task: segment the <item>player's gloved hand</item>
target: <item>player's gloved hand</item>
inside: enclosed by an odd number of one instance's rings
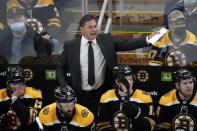
[[[141,110],[138,106],[133,103],[129,102],[124,102],[123,105],[123,113],[128,117],[131,119],[136,119],[140,116],[141,112]]]

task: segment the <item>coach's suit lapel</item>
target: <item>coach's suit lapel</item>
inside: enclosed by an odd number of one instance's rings
[[[81,38],[77,38],[75,42],[74,41],[75,45],[74,43],[73,48],[75,50],[71,50],[74,51],[71,53],[74,53],[74,57],[73,60],[74,58],[76,63],[75,64],[79,66],[80,65],[80,48]],[[78,67],[77,66],[77,68],[78,68]],[[79,68],[80,68],[81,67],[79,67]]]
[[[75,42],[75,44],[73,44],[73,49],[75,50],[72,50],[72,52],[74,55],[73,59],[75,60],[73,60],[75,65],[73,66],[76,67],[78,73],[79,71],[80,73],[80,48],[81,38],[77,38]]]
[[[99,46],[104,57],[106,60],[107,53],[106,48],[108,47],[104,47],[107,45],[104,45],[103,38],[101,38],[100,36],[96,38],[97,42],[97,43]]]
[[[74,42],[72,46],[72,50],[70,50],[73,55],[71,56],[73,56],[72,60],[73,58],[73,63],[71,69],[72,67],[73,72],[76,72],[72,74],[74,75],[73,78],[76,79],[74,80],[79,82],[73,83],[76,87],[81,87],[81,78],[80,63],[80,48],[81,38],[77,38]],[[79,89],[78,91],[80,91]]]
[[[112,41],[109,41],[107,36],[103,37],[105,36],[98,36],[97,38],[97,42],[105,59],[107,64],[107,65],[111,67],[111,66],[115,64],[111,64],[115,61],[114,57],[110,57],[113,56],[113,49],[110,48],[111,43],[108,43]]]

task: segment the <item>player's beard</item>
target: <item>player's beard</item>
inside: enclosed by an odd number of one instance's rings
[[[70,117],[74,116],[75,111],[75,107],[73,110],[70,110],[66,111],[66,112],[61,110],[60,112],[63,117]]]
[[[192,94],[186,94],[182,92],[184,91],[179,90],[180,94],[186,99],[189,100],[187,99],[191,98]]]

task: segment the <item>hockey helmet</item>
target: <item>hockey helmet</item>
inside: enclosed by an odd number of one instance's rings
[[[9,66],[7,69],[7,77],[8,83],[17,83],[21,82],[25,83],[25,76],[23,70],[20,66],[16,65],[14,66]]]
[[[55,89],[54,96],[57,102],[64,103],[70,103],[68,102],[76,101],[76,97],[74,91],[69,87],[58,87]]]
[[[174,72],[175,83],[178,82],[179,83],[183,80],[189,79],[192,78],[195,84],[196,80],[196,79],[189,70],[182,68],[178,69],[178,70]]]
[[[134,81],[135,79],[135,74],[133,70],[133,68],[132,70],[129,66],[123,65],[119,66],[115,66],[113,69],[113,74],[114,80],[119,80],[123,77],[131,75],[133,78]]]

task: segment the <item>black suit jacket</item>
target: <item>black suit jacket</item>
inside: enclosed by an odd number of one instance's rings
[[[61,56],[59,65],[57,67],[57,76],[60,86],[65,86],[65,84],[69,84],[74,90],[78,97],[80,95],[81,91],[81,80],[80,61],[80,48],[81,38],[78,38],[64,43],[64,50]],[[115,65],[117,65],[117,59],[116,52],[119,51],[123,51],[134,50],[138,48],[145,47],[147,46],[146,39],[145,37],[141,38],[137,38],[121,40],[118,40],[112,37],[111,34],[99,34],[96,39],[99,46],[101,50],[106,61],[107,68],[106,71],[106,83],[109,83],[113,81],[112,76],[112,70]],[[70,80],[66,79],[66,73],[71,73]]]

